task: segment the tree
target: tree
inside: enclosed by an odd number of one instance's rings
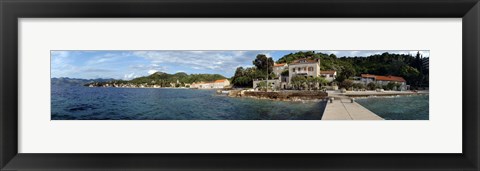
[[[389,82],[386,86],[388,90],[394,90],[396,87],[396,83],[392,82]]]
[[[235,72],[234,77],[240,77],[244,75],[244,71],[243,67],[238,67]]]
[[[410,81],[409,83],[416,86],[416,84],[417,86],[422,79],[420,73],[416,68],[409,66],[403,66],[400,71],[400,75],[402,76],[406,79]]]
[[[253,79],[248,76],[238,76],[237,78],[235,75],[232,79],[232,84],[238,87],[251,87],[253,83]]]
[[[263,72],[258,69],[254,67],[245,68],[241,67],[238,67],[233,77],[232,78],[232,84],[237,87],[252,87],[253,85],[253,80],[258,79],[265,79],[266,77],[266,73],[265,71]],[[270,74],[269,78],[273,78],[276,76],[271,74]]]
[[[348,79],[353,76],[356,75],[356,72],[354,68],[352,67],[344,67],[341,73],[342,76],[343,74],[344,78]]]
[[[332,59],[336,59],[338,57],[334,54],[331,54],[328,56]]]
[[[395,86],[396,90],[401,90],[401,87],[402,85],[398,83],[395,83]]]
[[[328,81],[323,77],[316,77],[314,78],[315,86],[318,87],[320,89],[322,87],[328,84]]]
[[[291,78],[291,83],[295,89],[300,89],[304,88],[304,85],[306,81],[306,78],[303,76],[293,76],[295,77]]]
[[[336,79],[338,82],[342,82],[347,79],[356,75],[356,73],[355,69],[351,66],[345,66],[347,67],[343,67],[342,71],[339,72],[339,74]]]
[[[272,71],[269,75],[269,79],[271,79],[278,78],[276,74],[273,72]]]
[[[270,81],[267,85],[267,82],[266,81],[262,81],[258,83],[257,86],[258,87],[260,91],[267,91],[268,89],[272,89],[272,85]]]
[[[256,59],[252,62],[255,67],[256,65],[256,68],[262,71],[264,71],[266,72],[268,68],[269,74],[272,71],[274,62],[272,58],[268,58],[266,55],[262,54],[258,54],[256,57]]]
[[[365,85],[361,83],[355,83],[351,86],[354,88],[358,90],[362,90],[365,89]]]
[[[316,80],[317,82],[316,78],[312,77],[307,77],[306,80],[307,89],[310,90],[312,90],[316,85]]]
[[[246,73],[243,67],[238,67],[235,72],[234,76],[232,78],[232,84],[236,86],[245,87],[243,86],[248,86],[249,81],[248,77],[245,76],[245,72]]]
[[[353,84],[353,81],[351,80],[344,80],[344,81],[340,83],[340,87],[343,88],[347,89],[347,90],[352,88]]]
[[[423,57],[421,55],[418,50],[417,53],[415,56],[415,58],[414,67],[418,69],[419,70],[421,70],[422,64],[423,66],[422,62],[423,62],[421,58]]]
[[[370,90],[376,90],[377,86],[374,82],[371,82],[367,84],[367,88]]]
[[[281,72],[281,76],[289,76],[289,70],[287,69]]]

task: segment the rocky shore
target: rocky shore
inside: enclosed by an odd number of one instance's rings
[[[373,97],[388,96],[392,96],[411,95],[418,95],[427,94],[428,96],[429,92],[427,91],[380,91],[382,92],[374,91],[358,91],[342,93],[337,91],[328,91],[329,96],[332,97],[338,98],[339,97],[347,98],[364,97]]]
[[[261,99],[266,99],[282,101],[303,101],[308,100],[317,101],[326,100],[326,99],[329,94],[323,91],[280,91],[270,92],[256,91],[234,90],[230,90],[228,94],[228,96],[233,97],[245,97]]]
[[[341,93],[337,91],[327,91],[329,92],[321,91],[295,91],[291,90],[283,91],[272,91],[268,92],[262,91],[233,90],[232,90],[218,90],[217,93],[226,94],[230,97],[245,97],[261,99],[265,99],[283,101],[320,101],[325,100],[330,98],[341,99],[348,99],[360,97],[370,97],[387,96],[410,95],[417,95],[428,94],[428,91],[419,92],[407,91],[395,91],[379,92],[371,91],[359,92],[355,92]]]

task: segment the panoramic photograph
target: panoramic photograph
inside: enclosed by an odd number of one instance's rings
[[[50,54],[51,64],[51,120],[429,120],[429,63],[430,51],[426,50],[250,50],[193,50],[52,50]]]

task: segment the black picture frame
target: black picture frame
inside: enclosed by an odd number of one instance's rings
[[[115,1],[99,0],[0,0],[1,29],[0,88],[0,125],[0,170],[165,170],[476,170],[480,170],[479,143],[479,115],[478,106],[479,88],[480,10],[479,0],[296,0],[151,0],[121,0]],[[18,18],[45,18],[124,18],[178,17],[253,18],[259,17],[276,18],[313,18],[317,17],[362,18],[463,18],[462,31],[462,39],[463,119],[463,153],[459,154],[32,154],[18,153],[18,114]]]

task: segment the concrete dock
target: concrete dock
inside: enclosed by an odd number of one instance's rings
[[[322,117],[322,120],[385,120],[359,104],[355,102],[352,103],[350,99],[348,98],[344,98],[338,99],[338,98],[334,100],[333,99],[333,103],[327,102],[327,107],[326,105],[325,111]]]

